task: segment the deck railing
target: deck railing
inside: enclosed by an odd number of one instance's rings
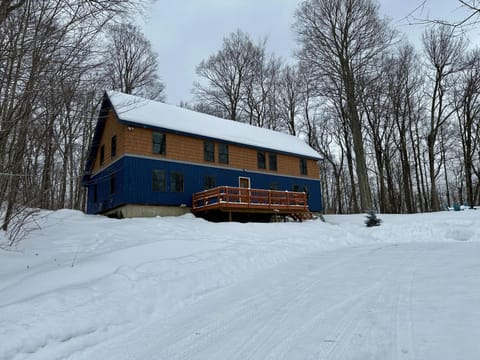
[[[282,191],[258,189],[253,189],[223,186],[221,186],[194,194],[192,201],[192,211],[201,211],[213,209],[217,209],[229,211],[240,210],[266,210],[288,212],[297,212],[308,211],[307,193],[299,192]]]

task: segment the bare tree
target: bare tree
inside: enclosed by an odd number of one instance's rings
[[[196,74],[205,80],[205,84],[198,82],[194,83],[194,92],[198,102],[203,102],[214,108],[219,107],[223,109],[226,118],[237,121],[240,120],[240,108],[245,86],[254,74],[265,53],[265,46],[264,42],[256,45],[252,42],[249,35],[239,30],[224,38],[222,47],[217,53],[202,61],[196,68]]]
[[[245,114],[245,121],[252,125],[268,128],[274,130],[278,130],[281,125],[278,119],[278,115],[277,96],[279,84],[280,70],[282,65],[282,61],[273,55],[267,60],[264,59],[264,55],[257,58],[255,69],[250,75],[243,88],[242,94],[243,94],[242,101]]]
[[[432,88],[430,95],[430,105],[429,118],[427,126],[428,166],[430,182],[430,206],[431,210],[436,211],[440,210],[440,205],[436,180],[439,172],[439,168],[437,158],[439,154],[436,147],[439,134],[442,127],[454,112],[454,108],[448,106],[447,101],[448,85],[448,80],[452,75],[460,70],[461,57],[465,49],[465,41],[461,38],[456,36],[453,29],[445,25],[436,25],[425,31],[422,37],[426,58],[432,69],[430,77]]]
[[[389,99],[389,107],[396,131],[396,146],[399,152],[399,159],[401,166],[401,192],[405,209],[409,213],[416,212],[415,200],[413,187],[412,164],[417,164],[418,160],[415,155],[419,153],[416,149],[419,144],[412,142],[409,133],[417,124],[421,110],[418,105],[417,97],[421,94],[421,86],[423,82],[418,69],[418,57],[413,47],[409,43],[404,43],[399,46],[395,54],[386,59],[384,78],[388,86],[386,93]]]
[[[478,152],[479,144],[479,138],[478,138],[480,123],[480,51],[477,49],[467,54],[466,64],[461,74],[455,89],[455,100],[458,123],[458,131],[462,146],[462,152],[466,193],[466,198],[469,205],[473,208],[475,199],[473,176],[475,171],[474,162],[475,156]]]
[[[284,66],[280,75],[278,91],[278,98],[279,112],[283,122],[287,129],[289,134],[296,135],[299,127],[298,118],[302,97],[302,86],[303,88],[302,78],[299,73],[300,69],[296,66],[288,65]]]
[[[469,26],[470,25],[476,24],[479,22],[480,14],[480,4],[478,0],[458,0],[458,3],[459,1],[461,7],[465,8],[469,11],[469,15],[467,16],[463,19],[459,21],[452,24],[455,27]],[[442,21],[442,23],[447,23],[443,21]]]
[[[374,59],[381,53],[390,46],[394,36],[386,21],[380,18],[378,7],[372,0],[309,0],[302,3],[296,13],[295,29],[302,47],[298,55],[301,60],[306,63],[312,74],[320,84],[326,78],[330,78],[332,82],[341,83],[346,102],[345,107],[353,142],[356,164],[356,170],[360,191],[361,205],[363,209],[371,208],[372,202],[363,139],[361,118],[359,112],[359,88],[358,75],[369,71]]]
[[[93,59],[99,51],[94,47],[104,26],[123,17],[135,7],[148,3],[142,0],[95,0],[83,1],[26,0],[22,1],[2,1],[0,19],[0,141],[0,204],[5,205],[2,229],[7,230],[12,220],[20,218],[16,214],[19,209],[44,205],[49,208],[68,205],[81,207],[85,193],[80,187],[78,165],[82,164],[83,155],[91,134],[91,128],[85,118],[92,119],[97,106],[92,107],[86,99],[91,97],[81,89],[89,88],[85,84],[91,84],[90,75],[98,65],[100,59]],[[101,82],[100,78],[96,77],[97,87]],[[100,97],[95,93],[95,102]]]
[[[395,185],[396,181],[393,180],[394,172],[392,165],[393,159],[396,154],[396,148],[394,145],[394,129],[393,118],[391,115],[391,108],[388,96],[388,82],[377,80],[385,77],[389,64],[385,59],[379,59],[376,73],[372,73],[361,78],[363,91],[362,95],[360,99],[362,106],[363,117],[366,119],[365,123],[366,143],[371,147],[375,160],[372,169],[375,169],[377,188],[377,199],[378,207],[381,212],[398,212],[397,204],[399,204],[398,197],[398,190]]]
[[[27,0],[2,0],[0,3],[0,25],[9,15],[9,14],[13,12],[23,6],[24,6]]]
[[[111,88],[125,93],[138,95],[153,100],[163,100],[165,86],[160,80],[158,74],[158,56],[153,50],[150,43],[136,25],[130,24],[115,24],[110,26],[107,33],[109,42],[105,54],[105,68],[106,76],[109,80]]]

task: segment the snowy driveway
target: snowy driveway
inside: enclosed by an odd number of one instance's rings
[[[347,248],[300,257],[281,264],[268,271],[257,273],[255,277],[206,294],[200,300],[165,319],[153,319],[146,325],[72,355],[76,359],[247,359],[384,359],[478,359],[480,351],[480,244],[469,242],[431,243],[366,246]]]

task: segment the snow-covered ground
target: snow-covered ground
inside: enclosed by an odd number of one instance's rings
[[[115,220],[99,216],[88,216],[76,211],[62,210],[54,212],[41,212],[38,222],[41,228],[33,232],[14,249],[0,250],[0,359],[326,359],[479,359],[480,349],[480,210],[411,215],[381,215],[382,227],[364,227],[364,216],[326,216],[327,222],[315,221],[267,224],[209,223],[189,215],[181,217]]]

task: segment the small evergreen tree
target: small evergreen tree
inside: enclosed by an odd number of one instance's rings
[[[372,208],[370,211],[369,209],[367,216],[367,220],[365,220],[365,223],[367,227],[379,226],[381,224],[382,220],[378,218],[377,217],[375,212]]]

